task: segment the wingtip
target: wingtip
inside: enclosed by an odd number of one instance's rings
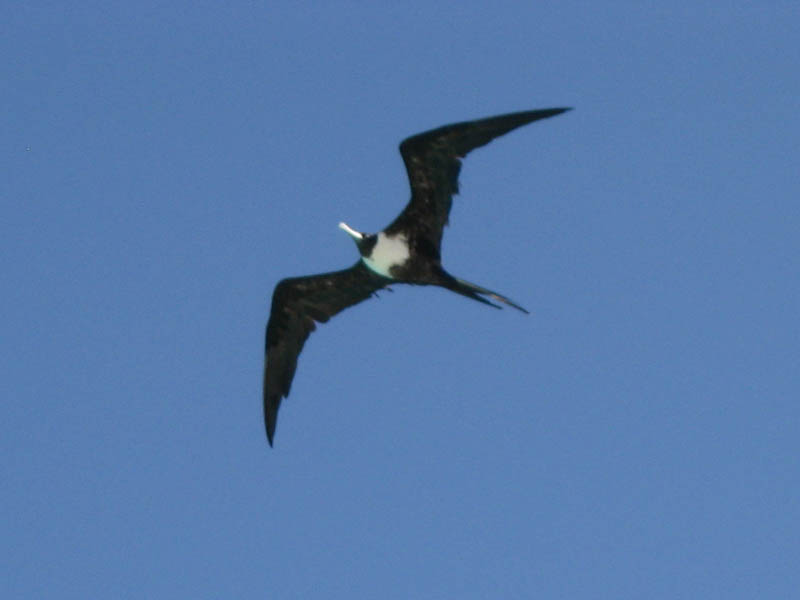
[[[557,116],[569,111],[573,110],[573,107],[552,107],[550,108],[536,109],[525,111],[517,114],[527,123],[538,120],[550,118]]]
[[[272,448],[273,444],[277,420],[277,409],[272,409],[272,403],[265,400],[264,409],[264,422],[267,439],[270,447]]]

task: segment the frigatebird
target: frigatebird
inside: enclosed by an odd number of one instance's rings
[[[399,146],[410,183],[411,199],[405,208],[389,226],[376,234],[361,233],[342,223],[338,225],[354,239],[361,258],[348,269],[315,275],[284,279],[277,284],[273,293],[270,317],[266,329],[264,384],[263,390],[264,416],[268,441],[272,447],[280,402],[289,395],[299,355],[316,322],[324,323],[343,310],[370,298],[379,290],[393,284],[436,285],[496,308],[502,308],[485,297],[501,302],[527,314],[526,310],[503,295],[453,276],[442,267],[440,251],[443,228],[447,224],[453,195],[458,193],[458,178],[462,159],[473,149],[486,145],[493,139],[526,124],[563,113],[570,108],[551,108],[513,113],[449,125],[408,137]]]

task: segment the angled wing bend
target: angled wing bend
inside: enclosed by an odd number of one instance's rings
[[[391,281],[371,272],[360,259],[353,267],[345,270],[303,277],[285,279],[279,282],[274,290],[270,317],[266,328],[264,381],[263,394],[265,423],[268,440],[272,446],[276,426],[278,409],[282,399],[288,396],[297,365],[298,357],[309,335],[316,327],[315,322],[324,323],[339,312],[368,298]]]
[[[487,144],[493,139],[528,123],[563,113],[570,108],[551,108],[513,113],[477,120],[448,125],[409,137],[400,144],[400,151],[406,167],[411,189],[411,199],[403,211],[384,231],[389,234],[412,230],[417,239],[409,240],[415,244],[424,244],[439,256],[443,229],[447,223],[453,195],[458,193],[458,178],[462,159],[473,149]]]

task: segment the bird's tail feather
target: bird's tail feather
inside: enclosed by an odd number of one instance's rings
[[[453,277],[451,282],[446,287],[452,291],[499,309],[503,308],[482,297],[486,296],[512,307],[526,314],[531,314],[526,309],[520,306],[508,298],[496,292],[469,282],[459,278]]]

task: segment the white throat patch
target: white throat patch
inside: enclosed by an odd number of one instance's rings
[[[410,255],[406,237],[401,234],[391,237],[380,232],[376,243],[369,257],[362,257],[363,262],[373,271],[385,277],[391,277],[389,272],[391,267],[403,265],[408,259]]]

